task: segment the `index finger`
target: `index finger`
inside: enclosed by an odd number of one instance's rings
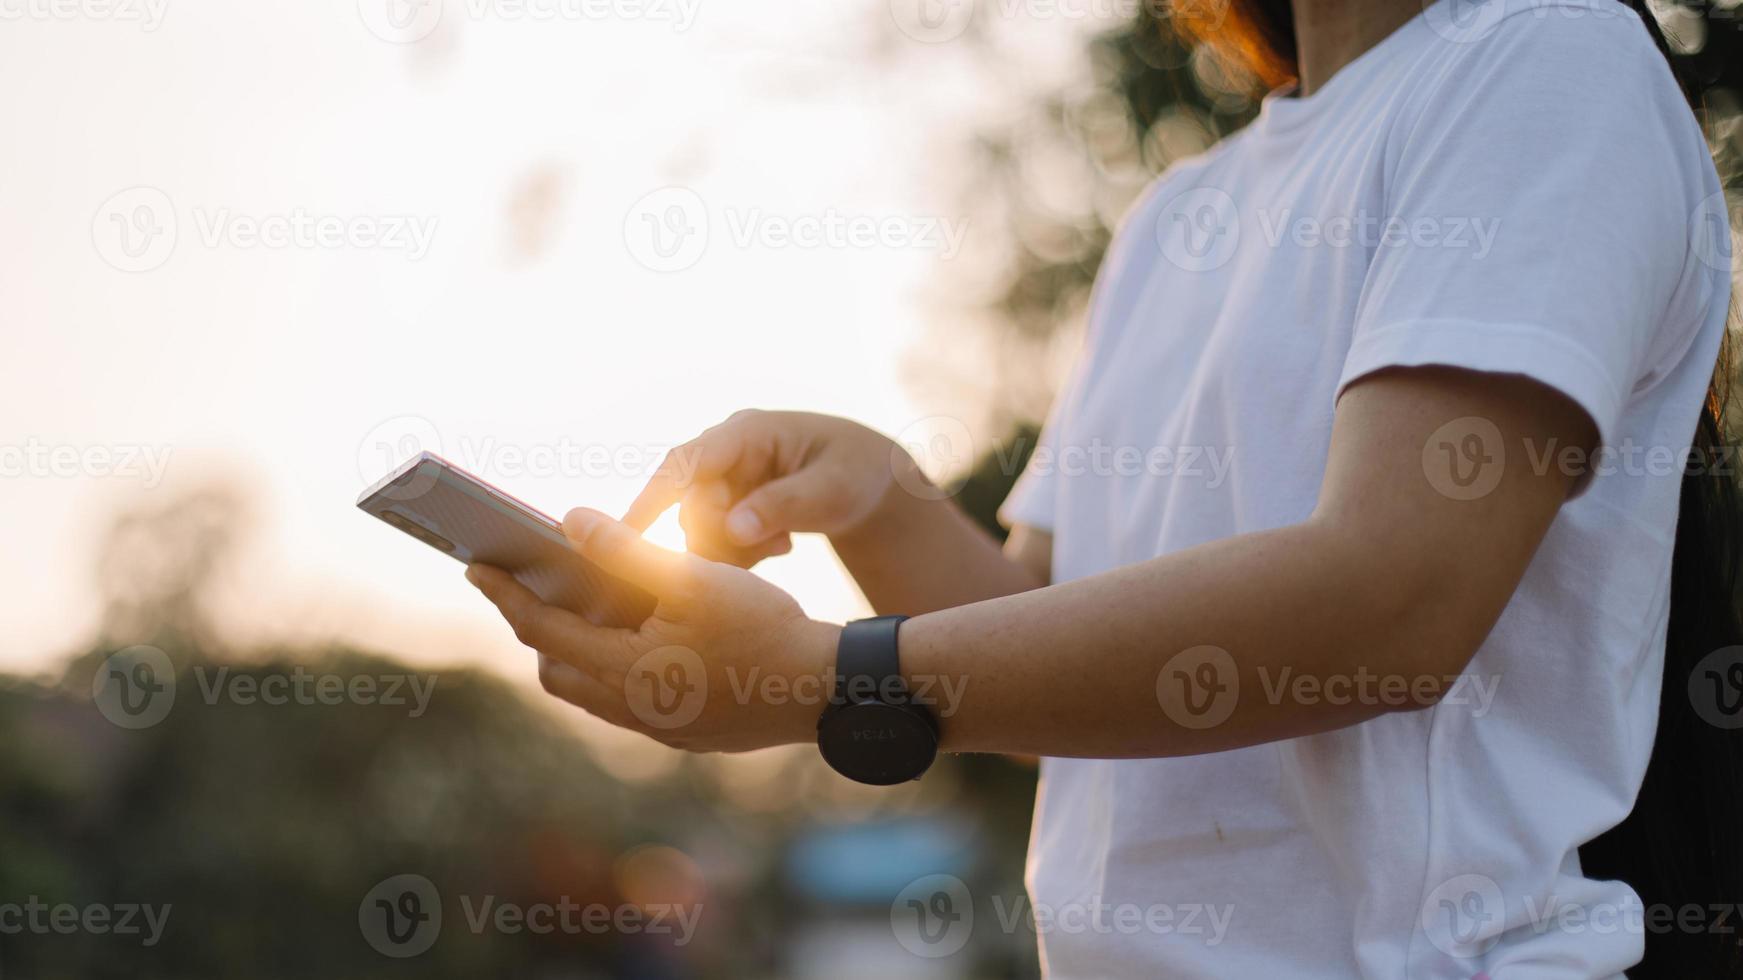
[[[621,522],[643,532],[667,509],[679,503],[688,489],[697,481],[722,477],[737,465],[746,447],[743,432],[736,416],[668,452],[648,482],[628,508]]]
[[[717,449],[710,451],[710,443],[699,439],[675,448],[668,452],[647,483],[632,502],[622,518],[623,523],[643,532],[666,510],[679,502],[690,485],[696,480],[711,475],[698,470],[703,461],[716,461],[726,455]],[[729,460],[724,464],[714,462],[714,469],[723,471],[731,465]]]

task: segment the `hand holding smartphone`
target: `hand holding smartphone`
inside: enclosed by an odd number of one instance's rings
[[[635,629],[651,614],[657,602],[652,595],[598,568],[572,550],[559,522],[434,454],[425,451],[389,473],[360,496],[357,507],[414,538],[466,564],[483,563],[503,569],[546,602],[575,612],[597,625]]]

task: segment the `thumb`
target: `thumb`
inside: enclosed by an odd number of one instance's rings
[[[565,515],[563,530],[573,549],[600,568],[662,599],[680,599],[685,597],[692,578],[689,556],[662,548],[646,540],[630,526],[587,508],[578,508]]]
[[[825,531],[839,506],[842,494],[834,479],[819,467],[810,467],[761,485],[743,498],[726,516],[726,530],[733,543],[741,547],[756,545],[778,535],[795,531]]]

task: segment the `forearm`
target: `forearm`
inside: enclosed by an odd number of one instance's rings
[[[852,532],[829,536],[832,546],[877,613],[913,616],[1039,588],[1046,583],[1003,553],[997,540],[948,499],[928,500],[910,497],[893,502],[877,519]]]
[[[901,629],[901,659],[917,693],[932,692],[946,751],[1117,758],[1172,756],[1213,752],[1340,728],[1389,711],[1430,704],[1490,628],[1490,622],[1452,624],[1434,582],[1407,570],[1373,566],[1374,555],[1339,529],[1313,523],[1230,538],[1081,580],[915,617]],[[1195,715],[1216,689],[1202,681],[1233,686],[1232,714],[1212,724],[1221,707]],[[1173,659],[1203,645],[1226,651],[1227,660]]]

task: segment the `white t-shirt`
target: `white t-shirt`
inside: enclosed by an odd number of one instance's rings
[[[1576,850],[1629,813],[1648,759],[1658,713],[1674,528],[1682,467],[1722,333],[1731,289],[1724,197],[1700,131],[1638,16],[1612,0],[1441,0],[1305,98],[1271,97],[1251,127],[1164,174],[1125,219],[1094,290],[1086,349],[1002,518],[1053,532],[1053,580],[1076,579],[1213,540],[1297,523],[1311,515],[1322,480],[1337,397],[1345,385],[1386,366],[1434,364],[1527,375],[1566,393],[1600,430],[1599,474],[1561,509],[1514,597],[1451,697],[1430,710],[1394,712],[1340,731],[1205,756],[1133,761],[1045,759],[1027,877],[1052,978],[1438,978],[1514,980],[1614,977],[1639,959],[1645,942],[1638,899],[1626,885],[1583,878]],[[1482,492],[1484,444],[1477,430],[1453,432],[1425,455],[1424,474],[1453,493]],[[1281,697],[1398,696],[1356,676],[1344,687]],[[1278,697],[1246,686],[1194,702],[1213,712],[1223,696]],[[1204,677],[1199,660],[1164,683]],[[1165,673],[1177,650],[1157,650],[1158,674]]]

